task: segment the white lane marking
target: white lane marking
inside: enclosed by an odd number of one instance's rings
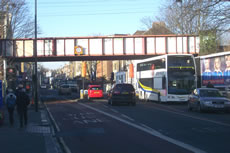
[[[45,106],[49,115],[55,126],[58,132],[60,132],[60,129],[55,120],[53,116],[50,111],[51,110],[47,107],[46,103]]]
[[[108,108],[108,106],[104,105],[101,106]]]
[[[119,113],[117,110],[113,109],[110,110],[116,113]]]
[[[155,130],[150,127],[144,124],[139,124],[142,126],[152,131],[153,131]],[[159,134],[161,134],[160,131]]]
[[[151,130],[145,128],[141,126],[135,124],[123,119],[116,116],[112,115],[108,113],[92,107],[85,104],[79,103],[79,105],[81,105],[93,110],[100,113],[110,117],[126,124],[143,131],[147,133],[160,138],[176,145],[186,149],[192,151],[196,153],[206,153],[205,151],[201,150],[190,145],[174,139],[164,135],[153,129]]]
[[[72,153],[69,148],[66,144],[63,138],[61,136],[59,139],[61,144],[62,144],[66,153]]]
[[[186,117],[195,119],[203,121],[205,121],[213,123],[220,125],[226,126],[230,127],[230,124],[225,123],[212,120],[207,119],[205,118],[197,117],[189,115],[183,114],[185,113],[175,112],[170,110],[166,110],[161,108],[152,107],[152,108],[160,110],[167,112],[173,113],[179,115]]]
[[[55,120],[50,111],[46,104],[45,105],[45,106],[49,115],[51,119],[54,124],[54,125],[59,133],[61,131]],[[69,148],[66,144],[62,137],[60,137],[58,138],[64,149],[66,153],[72,153]]]
[[[128,116],[123,114],[120,115],[123,116],[123,117],[128,119],[132,121],[136,121],[135,120]]]

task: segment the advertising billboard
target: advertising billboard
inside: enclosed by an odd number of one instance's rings
[[[201,59],[201,71],[202,81],[202,85],[205,86],[210,82],[212,84],[216,86],[223,86],[230,85],[230,55],[225,55],[221,56],[212,57]]]

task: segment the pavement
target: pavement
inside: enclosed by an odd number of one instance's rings
[[[29,106],[28,111],[28,124],[25,128],[20,128],[18,115],[16,109],[14,112],[14,127],[10,126],[7,109],[3,106],[4,117],[4,121],[2,125],[0,125],[0,153],[63,153],[61,146],[58,140],[55,136],[55,132],[53,126],[53,125],[48,115],[47,109],[46,109],[45,105],[39,104],[39,108],[37,113],[33,105]]]

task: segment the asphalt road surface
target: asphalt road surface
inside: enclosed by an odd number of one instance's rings
[[[229,153],[230,151],[229,144],[230,146],[229,138],[230,134],[229,130],[230,126],[230,114],[226,113],[207,113],[189,112],[186,105],[176,104],[161,104],[150,102],[138,102],[136,106],[128,106],[124,105],[116,106],[111,106],[107,104],[107,100],[96,99],[91,101],[79,101],[73,93],[71,96],[56,96],[54,91],[49,91],[54,93],[49,95],[48,98],[44,95],[42,96],[53,119],[54,119],[57,129],[56,136],[62,139],[64,146],[69,152],[76,153],[169,153],[182,153],[197,152],[220,153]],[[50,99],[50,95],[54,95],[55,99]]]

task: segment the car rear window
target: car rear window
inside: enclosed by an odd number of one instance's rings
[[[91,87],[90,90],[102,90],[102,88],[100,87]]]
[[[69,88],[69,85],[62,85],[62,88]]]
[[[115,86],[114,90],[123,91],[121,90],[130,91],[134,91],[134,89],[132,85],[130,84],[119,84]]]

